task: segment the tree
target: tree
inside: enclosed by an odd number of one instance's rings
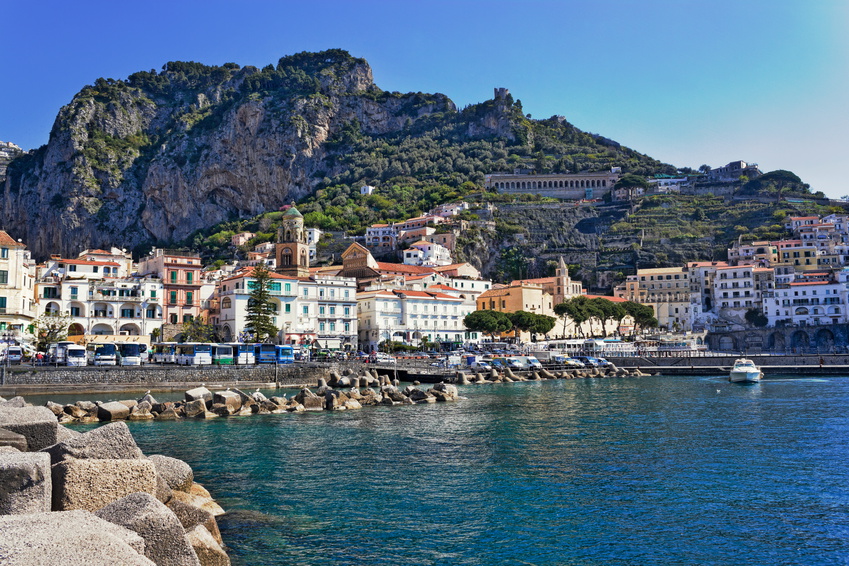
[[[529,332],[534,326],[536,322],[535,319],[536,314],[520,310],[508,314],[509,319],[512,324],[517,342],[519,341],[521,332]]]
[[[607,321],[613,319],[617,319],[618,311],[616,307],[619,304],[601,297],[599,297],[591,300],[592,305],[598,313],[598,317],[601,322],[604,334],[606,337],[608,335],[607,328]]]
[[[252,274],[252,281],[247,282],[250,289],[247,311],[245,330],[250,333],[255,342],[266,343],[273,342],[279,331],[272,319],[274,308],[269,292],[270,282],[270,273],[263,263],[254,267]]]
[[[71,323],[71,316],[67,313],[61,314],[57,312],[46,312],[33,322],[34,331],[36,338],[36,348],[41,351],[46,351],[49,345],[66,339],[69,327]]]
[[[635,325],[634,332],[636,333],[638,329],[642,329],[654,327],[658,326],[658,322],[654,315],[654,311],[651,307],[632,301],[628,301],[622,304],[634,321]]]
[[[590,319],[591,315],[587,308],[588,299],[584,296],[576,296],[559,304],[554,307],[555,314],[564,318],[564,334],[565,332],[565,317],[570,318],[573,322],[582,336],[584,335],[582,324]]]
[[[708,174],[712,169],[709,165],[705,164],[702,165],[697,169],[704,174]]]
[[[217,334],[213,325],[205,321],[199,317],[194,317],[182,325],[181,332],[183,338],[183,342],[217,342]]]
[[[757,327],[766,327],[769,321],[767,317],[761,310],[755,308],[751,308],[746,311],[744,316],[745,320],[751,325]]]
[[[535,318],[533,326],[530,330],[533,335],[541,334],[546,335],[553,329],[556,323],[556,318],[547,315],[535,314],[534,317]],[[534,339],[535,335],[531,338]]]
[[[468,330],[473,331],[481,332],[488,335],[494,339],[501,334],[510,330],[513,326],[508,316],[504,313],[491,310],[477,310],[465,316],[463,322]]]
[[[614,186],[615,189],[626,187],[641,187],[644,189],[650,188],[648,181],[642,176],[627,173],[618,180]]]

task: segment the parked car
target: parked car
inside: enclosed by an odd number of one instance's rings
[[[566,357],[561,363],[567,367],[572,368],[586,368],[585,364],[579,360],[570,357]]]
[[[605,359],[606,358],[596,358],[597,361],[600,367],[604,368],[612,366],[613,364]]]
[[[397,362],[396,358],[388,354],[382,353],[378,353],[373,357],[374,363],[395,363]]]
[[[8,346],[5,352],[5,356],[8,362],[9,363],[15,365],[20,364],[23,359],[24,354],[22,348],[18,346]]]
[[[595,368],[600,366],[598,359],[588,356],[575,356],[574,360],[575,359],[583,363],[585,367],[590,367]]]

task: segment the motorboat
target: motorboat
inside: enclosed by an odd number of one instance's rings
[[[730,372],[729,377],[729,382],[751,383],[760,381],[762,377],[762,374],[758,366],[756,366],[754,362],[748,359],[742,358],[736,360]]]

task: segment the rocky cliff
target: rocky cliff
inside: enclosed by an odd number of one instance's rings
[[[426,179],[455,185],[469,180],[480,183],[485,173],[506,169],[523,160],[536,158],[541,168],[552,166],[565,170],[620,165],[633,172],[662,171],[663,163],[581,132],[561,118],[534,122],[508,94],[458,111],[453,102],[443,94],[384,92],[374,84],[368,63],[341,50],[291,55],[261,69],[236,65],[210,66],[189,62],[170,62],[160,71],[138,72],[124,80],[100,79],[82,89],[57,116],[48,144],[13,161],[8,169],[0,220],[4,229],[23,239],[38,258],[50,253],[75,254],[83,248],[115,245],[128,248],[177,242],[218,223],[274,210],[332,184],[374,182],[398,183],[395,179]]]
[[[83,89],[58,114],[48,144],[11,164],[1,216],[4,228],[24,240],[37,255],[52,253],[72,254],[87,246],[121,245],[129,248],[144,242],[179,240],[204,227],[232,218],[273,210],[312,191],[316,171],[334,171],[326,162],[328,138],[353,120],[367,134],[380,134],[397,129],[433,112],[455,111],[453,103],[443,95],[429,95],[427,102],[415,101],[416,95],[386,96],[374,85],[369,64],[340,51],[304,54],[281,59],[277,66],[264,69],[237,66],[209,67],[192,63],[169,63],[161,72],[137,73],[125,81],[101,80]]]

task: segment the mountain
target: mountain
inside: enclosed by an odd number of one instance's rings
[[[336,215],[357,212],[336,210],[320,196],[325,189],[354,191],[363,183],[410,185],[423,192],[482,182],[485,174],[534,162],[538,171],[602,170],[614,165],[639,174],[675,172],[673,168],[598,135],[580,131],[560,116],[538,121],[523,113],[521,102],[504,93],[491,100],[459,110],[445,94],[386,92],[375,86],[368,63],[341,50],[289,55],[262,69],[230,63],[213,67],[193,62],[168,62],[161,71],[137,72],[124,80],[100,79],[82,89],[58,114],[47,144],[14,160],[8,168],[0,219],[4,229],[25,241],[38,258],[50,253],[73,254],[84,248],[116,245],[131,248],[182,241],[214,224],[276,210],[290,201],[311,197],[312,210]]]

